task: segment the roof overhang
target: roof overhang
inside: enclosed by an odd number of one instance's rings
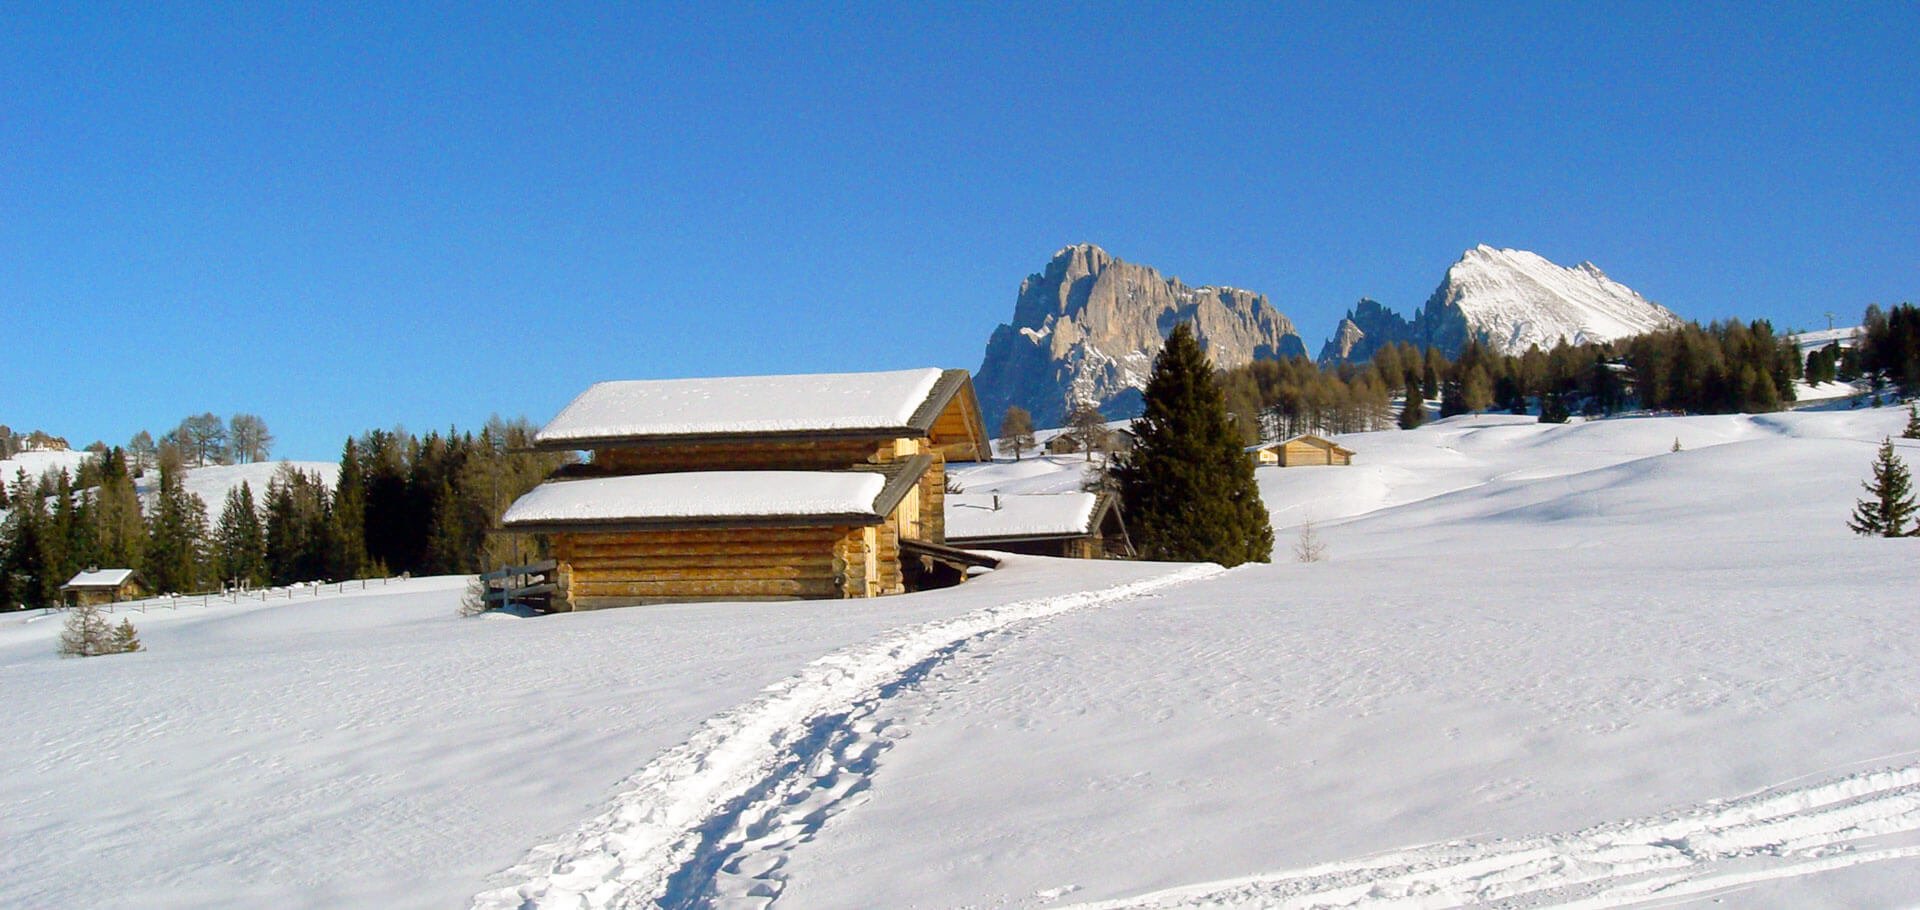
[[[979,461],[990,460],[990,443],[968,370],[947,369],[936,379],[928,393],[904,424],[830,429],[594,436],[574,436],[534,439],[530,448],[545,451],[574,451],[605,448],[652,447],[830,441],[884,441],[892,438],[933,436],[936,424],[951,409],[957,409],[956,418],[965,423],[964,439],[936,441],[947,460]]]
[[[531,520],[504,522],[501,530],[514,533],[608,533],[642,531],[789,528],[870,526],[883,523],[932,466],[933,458],[924,454],[888,464],[857,466],[841,472],[811,472],[816,473],[873,473],[882,475],[885,480],[869,511],[824,512],[799,514],[713,514],[694,516],[632,516],[613,518]],[[701,471],[650,477],[683,477],[697,482]],[[589,483],[593,480],[569,480],[556,483]]]

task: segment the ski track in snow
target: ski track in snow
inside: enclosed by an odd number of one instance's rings
[[[770,905],[784,885],[782,851],[810,837],[828,817],[859,803],[879,753],[904,730],[876,716],[886,701],[973,640],[1021,624],[1075,610],[1136,598],[1227,571],[1215,565],[1196,565],[1156,577],[1102,589],[1001,604],[956,618],[909,627],[821,658],[747,704],[708,720],[690,740],[658,757],[626,782],[607,810],[557,842],[534,847],[523,862],[500,875],[518,883],[476,894],[473,910],[510,910],[712,906],[749,907]]]
[[[1064,910],[1174,910],[1178,908],[1447,908],[1478,904],[1598,910],[1700,895],[1760,882],[1897,859],[1920,857],[1919,846],[1858,849],[1864,839],[1920,831],[1920,763],[1860,773],[1797,788],[1779,788],[1732,800],[1711,802],[1658,816],[1606,824],[1575,833],[1485,842],[1457,841],[1390,852],[1359,860],[1176,888],[1126,899],[1077,905]]]

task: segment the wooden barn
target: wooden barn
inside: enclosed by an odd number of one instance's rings
[[[151,591],[137,573],[130,569],[103,569],[91,567],[75,576],[60,588],[64,600],[70,606],[110,604],[130,600],[137,600],[150,596]]]
[[[608,382],[589,387],[535,436],[536,449],[591,452],[590,460],[567,468],[511,505],[501,523],[506,530],[550,535],[555,560],[556,608],[585,609],[674,601],[865,597],[891,594],[960,577],[967,565],[984,561],[946,545],[944,514],[946,462],[990,459],[989,442],[969,376],[965,370],[924,369],[873,373]]]
[[[1251,446],[1246,449],[1256,466],[1273,466],[1286,467],[1305,466],[1350,465],[1354,452],[1323,437],[1311,434],[1302,434],[1288,439]]]
[[[1117,500],[1109,494],[1076,492],[1051,494],[950,494],[946,499],[947,542],[957,546],[1027,554],[1079,558],[1131,558],[1134,554]]]

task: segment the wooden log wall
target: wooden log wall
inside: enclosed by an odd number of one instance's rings
[[[944,499],[946,486],[946,473],[944,457],[935,452],[933,463],[920,480],[919,499],[921,535],[918,539],[941,544],[945,544],[944,521]]]
[[[554,555],[558,561],[556,605],[566,609],[589,609],[671,601],[867,597],[904,592],[897,532],[890,524],[861,527],[576,533],[554,535]]]
[[[555,558],[560,562],[564,599],[576,609],[695,599],[828,598],[844,596],[842,566],[837,565],[836,546],[849,528],[800,528],[796,529],[748,529],[559,534],[554,537]]]
[[[781,443],[768,442],[601,448],[593,452],[593,464],[615,474],[634,474],[724,470],[842,470],[854,465],[883,462],[879,455],[892,445],[866,440],[818,440],[803,442]]]

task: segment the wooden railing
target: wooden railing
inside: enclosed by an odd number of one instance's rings
[[[552,611],[552,595],[558,590],[553,578],[558,562],[550,559],[526,565],[508,567],[479,575],[484,587],[482,598],[488,608],[502,608],[515,604],[526,606],[545,612]]]

